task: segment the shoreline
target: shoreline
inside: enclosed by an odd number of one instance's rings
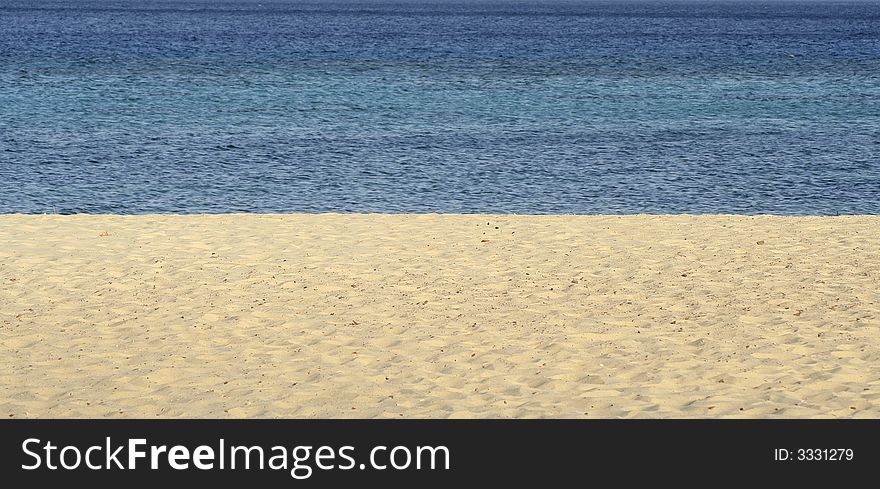
[[[880,411],[880,215],[804,216],[691,214],[564,215],[473,214],[22,214],[0,215],[0,415],[4,417],[478,417],[878,417]]]

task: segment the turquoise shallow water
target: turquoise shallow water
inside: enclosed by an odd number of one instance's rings
[[[714,2],[377,2],[10,0],[0,3],[0,212],[46,213],[255,212],[729,213],[820,214],[880,213],[880,3]]]

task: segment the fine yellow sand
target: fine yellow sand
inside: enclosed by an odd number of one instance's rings
[[[0,416],[9,417],[880,417],[880,217],[598,216],[326,215],[118,216],[0,216]]]

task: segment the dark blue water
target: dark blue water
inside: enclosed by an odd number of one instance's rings
[[[86,0],[0,0],[0,213],[292,212],[719,213],[829,214],[880,213],[880,3],[672,2],[370,2]]]

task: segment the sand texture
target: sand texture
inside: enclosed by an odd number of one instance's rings
[[[880,217],[326,215],[110,216],[0,216],[0,416],[9,417],[880,417]]]

